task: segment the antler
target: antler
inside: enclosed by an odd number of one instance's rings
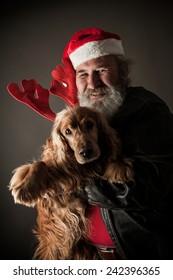
[[[55,121],[55,118],[56,114],[50,109],[49,102],[49,97],[50,93],[49,90],[45,89],[40,85],[33,79],[29,80],[21,80],[20,84],[21,84],[23,91],[19,88],[18,84],[14,83],[9,83],[7,87],[7,89],[12,96],[17,100],[27,105],[43,116],[47,118],[52,121]]]
[[[76,74],[74,69],[70,61],[67,61],[63,60],[63,65],[57,65],[55,69],[55,70],[52,71],[52,75],[53,79],[51,84],[50,91],[51,93],[60,97],[66,101],[70,106],[74,106],[77,102],[78,103],[77,93],[76,80]]]
[[[52,75],[53,79],[51,83],[51,86],[49,90],[45,89],[40,85],[34,79],[28,80],[21,80],[20,83],[22,87],[21,91],[17,83],[9,83],[7,87],[8,92],[17,100],[24,103],[30,107],[43,116],[51,120],[51,121],[55,121],[56,114],[50,109],[49,102],[49,97],[50,93],[58,96],[71,106],[73,106],[78,103],[76,83],[75,80],[75,71],[72,66],[70,61],[63,61],[63,65],[57,65],[56,69],[52,71]]]

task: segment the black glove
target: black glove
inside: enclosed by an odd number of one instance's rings
[[[91,205],[96,205],[104,208],[111,209],[125,209],[140,208],[132,196],[132,191],[134,184],[134,182],[129,182],[128,185],[124,183],[125,184],[113,184],[105,180],[95,180],[92,185],[87,185],[85,186],[84,195],[85,197]]]

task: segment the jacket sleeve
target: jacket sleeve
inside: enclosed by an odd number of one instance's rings
[[[114,127],[118,129],[123,141],[123,152],[134,159],[135,183],[133,188],[129,189],[128,197],[127,198],[128,202],[127,205],[130,206],[132,197],[137,203],[136,205],[146,208],[156,209],[164,214],[172,212],[173,196],[173,116],[168,107],[162,100],[153,94],[141,88],[142,92],[141,96],[138,91],[135,95],[129,96],[121,111],[119,112],[114,120],[115,122]],[[141,98],[146,94],[145,100]]]
[[[151,99],[149,93],[147,96],[147,100],[143,101],[139,98],[135,96],[129,98],[115,119],[115,128],[119,127],[120,133],[123,140],[123,148],[125,153],[134,158],[134,167],[135,175],[134,182],[130,182],[126,184],[112,184],[106,181],[97,181],[91,186],[86,186],[85,190],[89,203],[102,206],[102,207],[110,209],[134,209],[138,210],[145,209],[155,209],[162,215],[167,215],[173,204],[173,116],[167,106],[162,100],[151,93]]]
[[[96,180],[92,183],[94,184],[86,185],[85,188],[85,197],[91,205],[95,205],[99,206],[103,208],[112,209],[140,209],[140,205],[135,201],[133,196],[130,195],[132,188],[133,190],[134,181],[129,184],[113,184],[105,180]]]

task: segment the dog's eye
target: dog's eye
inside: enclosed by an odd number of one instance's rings
[[[66,136],[67,135],[71,135],[72,133],[72,132],[68,127],[65,131]]]
[[[95,124],[91,121],[89,119],[86,123],[87,130],[88,129],[92,129],[94,125]]]

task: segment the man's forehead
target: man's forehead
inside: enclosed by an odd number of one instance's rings
[[[89,60],[83,63],[78,66],[77,66],[76,70],[77,74],[78,72],[83,70],[84,69],[92,67],[92,66],[97,67],[106,67],[116,65],[116,59],[114,55],[105,55],[107,56],[103,56]]]

